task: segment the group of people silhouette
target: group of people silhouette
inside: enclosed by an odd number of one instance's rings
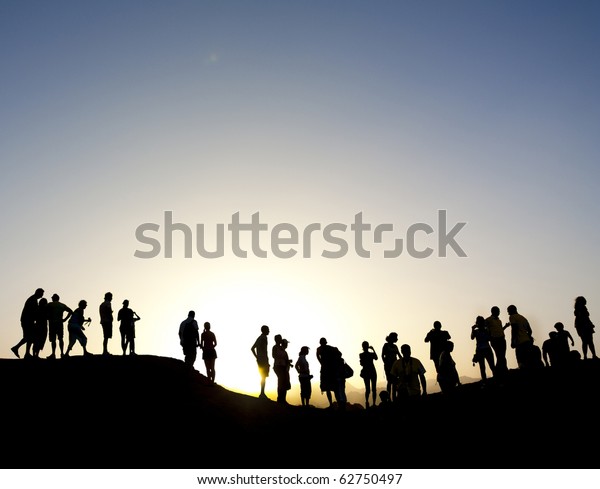
[[[87,349],[88,339],[85,333],[85,327],[91,323],[91,318],[84,315],[88,305],[86,300],[80,300],[76,308],[72,309],[60,301],[60,296],[56,293],[52,294],[50,303],[44,296],[45,292],[43,288],[37,288],[33,294],[26,299],[21,315],[20,320],[22,331],[22,339],[10,349],[16,357],[20,359],[20,348],[25,345],[25,353],[24,358],[38,358],[48,340],[51,345],[51,353],[45,358],[53,360],[57,358],[57,345],[61,358],[68,357],[77,342],[81,345],[84,357],[92,354]],[[130,355],[135,355],[135,323],[142,318],[129,307],[129,302],[126,298],[117,314],[117,320],[120,324],[121,346],[123,355],[127,355],[127,349]],[[114,317],[111,303],[114,295],[108,291],[104,296],[104,300],[99,306],[100,321],[103,333],[103,356],[111,355],[108,349],[108,344],[113,335],[113,325]],[[64,332],[64,323],[67,323],[68,342],[65,349]]]
[[[500,308],[496,306],[491,307],[489,317],[477,316],[471,329],[470,338],[476,343],[472,363],[479,366],[482,387],[486,386],[489,376],[503,382],[508,371],[507,362],[508,343],[514,351],[518,369],[526,369],[542,367],[563,368],[581,359],[581,354],[573,348],[576,343],[561,321],[554,324],[555,331],[550,332],[541,349],[535,342],[532,328],[528,320],[512,304],[507,307],[508,321],[504,325],[500,318]],[[391,332],[385,339],[381,351],[381,356],[387,387],[379,393],[380,404],[401,401],[427,395],[426,369],[421,361],[413,356],[410,345],[404,344],[398,349],[398,332]],[[347,401],[345,383],[352,373],[339,349],[328,344],[327,339],[322,337],[316,350],[316,357],[320,365],[320,391],[326,395],[330,407],[334,407],[334,397],[339,409],[345,409]],[[302,406],[309,406],[311,394],[311,374],[307,358],[309,346],[302,346],[295,365],[286,352],[288,342],[278,334],[271,352],[273,366],[277,379],[277,402],[287,404],[287,392],[290,388],[290,370],[293,365],[298,373]],[[453,355],[454,345],[450,333],[443,329],[440,321],[434,321],[432,329],[427,332],[423,342],[429,343],[430,352],[429,357],[435,367],[436,379],[443,394],[452,394],[461,384]],[[580,339],[584,360],[588,358],[597,359],[593,337],[595,327],[590,318],[586,299],[582,296],[575,298],[574,313],[574,327]],[[376,362],[380,359],[372,345],[363,340],[359,360],[361,368],[360,375],[364,383],[366,408],[377,404],[377,373]],[[269,326],[263,325],[259,336],[250,348],[257,362],[260,378],[260,398],[266,398],[265,385],[270,372],[268,344]]]
[[[549,338],[544,341],[541,349],[535,342],[532,328],[527,318],[520,314],[515,305],[508,305],[507,310],[510,319],[504,326],[499,318],[500,310],[497,306],[491,307],[491,315],[485,319],[482,315],[477,317],[471,331],[471,338],[477,342],[473,362],[479,366],[482,381],[483,385],[488,378],[487,367],[493,376],[502,378],[507,370],[507,363],[506,359],[507,343],[504,331],[510,327],[510,345],[514,350],[518,368],[563,367],[581,358],[581,354],[576,350],[571,350],[575,345],[573,337],[566,329],[562,322],[555,322],[554,327],[556,331],[549,332]],[[583,358],[587,360],[589,352],[592,359],[597,359],[593,337],[595,327],[590,318],[585,297],[580,296],[575,299],[574,310],[574,325],[582,344]]]
[[[541,367],[561,368],[581,359],[581,354],[576,350],[574,338],[562,322],[555,322],[554,329],[540,347],[535,343],[532,328],[528,320],[512,304],[507,307],[508,323],[501,323],[499,306],[492,306],[489,317],[477,316],[471,329],[470,338],[476,343],[472,363],[479,366],[481,385],[485,386],[490,375],[502,381],[508,370],[506,357],[508,344],[506,330],[509,329],[510,346],[514,350],[518,368],[523,369]],[[61,358],[69,357],[74,346],[79,342],[86,357],[90,355],[85,327],[91,323],[91,318],[85,314],[88,304],[86,300],[80,300],[75,310],[61,302],[58,293],[52,294],[50,303],[44,296],[44,289],[38,288],[25,302],[21,315],[22,339],[10,349],[17,358],[21,358],[20,347],[25,346],[25,358],[38,358],[48,340],[51,345],[51,352],[46,358],[57,359],[57,346]],[[301,346],[296,363],[291,360],[287,351],[288,341],[279,334],[274,336],[275,343],[269,353],[268,347],[270,330],[266,324],[250,349],[257,362],[260,378],[260,398],[265,399],[266,380],[270,373],[271,357],[277,381],[277,403],[288,404],[287,393],[291,388],[290,369],[294,368],[297,372],[302,406],[309,406],[312,393],[312,375],[307,357],[310,350],[308,346]],[[379,395],[380,403],[395,402],[427,395],[426,369],[421,361],[413,356],[410,345],[404,344],[398,349],[398,332],[391,332],[385,339],[380,353],[387,386]],[[330,407],[346,408],[346,380],[354,374],[339,349],[322,337],[316,350],[316,357],[320,365],[319,389],[326,395]],[[214,383],[217,339],[208,321],[201,334],[193,309],[180,324],[178,333],[186,365],[192,370],[197,357],[197,349],[201,348],[208,379]],[[435,367],[436,379],[443,394],[452,393],[461,383],[453,356],[454,346],[450,333],[443,329],[440,321],[435,321],[423,340],[430,348],[429,358]],[[595,327],[588,312],[586,297],[578,296],[574,304],[574,327],[581,341],[583,359],[598,359],[593,338]],[[365,391],[365,407],[377,405],[377,373],[376,362],[380,360],[373,346],[363,340],[359,359]],[[135,355],[135,324],[141,317],[129,307],[129,301],[125,299],[117,315],[123,355]],[[103,355],[109,355],[109,341],[113,335],[114,316],[112,307],[113,293],[107,292],[98,308],[103,334]],[[64,323],[67,323],[68,341],[65,350]]]
[[[53,360],[57,358],[57,346],[61,358],[68,358],[74,346],[79,342],[83,351],[83,356],[90,356],[85,328],[91,323],[91,317],[84,315],[88,305],[86,300],[80,300],[77,308],[73,309],[61,302],[58,293],[52,294],[50,303],[44,296],[45,292],[43,288],[37,288],[33,294],[26,299],[20,318],[22,338],[10,349],[17,358],[21,358],[20,347],[25,347],[24,358],[38,358],[48,340],[51,345],[51,353],[45,358]],[[216,347],[217,343],[215,334],[211,331],[209,322],[204,322],[204,330],[200,336],[194,310],[190,311],[187,319],[181,323],[179,331],[180,342],[183,349],[186,365],[193,367],[197,354],[197,348],[201,348],[208,379],[214,382],[215,376]],[[129,300],[125,299],[117,313],[121,343],[122,355],[135,355],[136,323],[142,318],[129,307]],[[107,291],[98,309],[103,335],[102,356],[110,356],[109,341],[113,336],[114,313],[112,306],[113,294]],[[68,342],[65,350],[65,323],[67,323]]]

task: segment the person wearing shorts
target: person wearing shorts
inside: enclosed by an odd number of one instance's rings
[[[64,322],[69,320],[69,319],[73,313],[73,310],[60,301],[59,295],[55,293],[51,296],[51,301],[48,305],[48,338],[51,344],[52,352],[47,358],[52,359],[56,359],[56,352],[57,340],[59,345],[61,357],[64,355]],[[65,317],[65,312],[67,313]]]
[[[108,341],[113,335],[113,312],[111,303],[113,296],[111,292],[107,292],[104,296],[104,300],[99,307],[100,320],[103,332],[103,355],[106,356],[110,355],[108,348]]]

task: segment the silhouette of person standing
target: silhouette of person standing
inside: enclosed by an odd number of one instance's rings
[[[369,400],[372,394],[373,407],[376,405],[377,393],[376,385],[377,383],[377,371],[374,362],[379,359],[374,349],[367,341],[362,341],[362,351],[359,355],[359,362],[362,368],[361,367],[360,375],[364,381],[365,391],[365,407],[370,408]]]
[[[252,346],[251,350],[256,360],[261,379],[260,384],[260,393],[258,397],[261,399],[268,399],[265,393],[266,379],[269,375],[270,369],[268,350],[268,336],[270,332],[269,328],[266,324],[261,327],[261,333]]]
[[[179,331],[178,333],[184,356],[184,363],[192,370],[197,357],[197,349],[200,345],[199,329],[197,321],[195,319],[195,311],[191,310],[188,314],[188,317],[180,323]]]
[[[330,409],[333,405],[332,392],[337,404],[338,410],[345,410],[347,401],[345,385],[346,383],[346,374],[345,363],[341,351],[336,347],[329,345],[325,338],[320,338],[320,345],[317,349],[317,358],[321,364],[321,370],[320,385],[321,391],[326,393]]]
[[[11,350],[17,358],[20,358],[19,351],[21,346],[26,345],[26,351],[25,358],[31,357],[31,348],[34,341],[35,327],[35,323],[37,315],[38,300],[42,298],[44,294],[44,290],[42,288],[38,288],[26,301],[22,310],[20,319],[22,330],[22,338],[15,346],[11,347]]]
[[[552,330],[549,334],[549,338],[545,340],[542,344],[542,352],[543,362],[546,367],[552,366],[556,367],[557,339],[558,332]]]
[[[566,330],[564,324],[561,322],[557,322],[554,326],[556,333],[556,344],[555,359],[553,365],[558,366],[564,366],[570,362],[571,352],[570,347],[574,347],[574,340],[570,332]]]
[[[333,406],[333,393],[335,393],[337,386],[335,363],[333,356],[333,347],[328,344],[326,338],[321,337],[319,346],[316,350],[316,357],[320,364],[320,389],[322,393],[325,393],[330,407]]]
[[[392,367],[391,372],[395,380],[396,396],[396,401],[401,401],[423,395],[427,395],[427,383],[424,375],[426,371],[421,361],[411,356],[411,347],[407,344],[403,344],[400,349],[401,353],[401,358],[395,361]]]
[[[507,346],[505,333],[504,331],[507,326],[503,326],[502,322],[499,317],[500,313],[500,308],[494,305],[491,309],[491,315],[485,319],[490,336],[490,344],[494,352],[496,359],[496,373],[503,374],[507,372],[507,363],[506,354]]]
[[[309,346],[303,346],[300,350],[297,360],[295,364],[295,368],[298,373],[298,377],[300,386],[300,394],[302,406],[309,406],[312,393],[312,387],[311,380],[313,377],[310,372],[309,362],[306,357],[309,352]]]
[[[48,336],[52,349],[52,353],[46,358],[51,359],[56,359],[56,344],[58,339],[61,358],[64,354],[64,322],[68,321],[73,313],[72,309],[61,302],[59,295],[55,293],[52,295],[51,300],[48,304]]]
[[[288,404],[286,399],[287,391],[291,389],[291,380],[290,371],[292,367],[293,363],[292,359],[290,359],[287,349],[289,345],[289,341],[287,339],[283,339],[281,344],[283,349],[285,353],[285,358],[287,361],[286,367],[284,373],[284,379],[286,383],[285,386],[286,389],[284,395],[284,404]]]
[[[424,341],[430,343],[430,358],[433,362],[437,373],[439,370],[439,359],[440,353],[445,349],[445,343],[451,339],[451,337],[448,331],[442,330],[442,325],[440,321],[434,321],[432,329],[427,334]]]
[[[587,301],[584,296],[580,296],[575,299],[574,310],[575,319],[574,324],[576,331],[582,342],[582,351],[584,360],[587,359],[588,351],[589,349],[593,359],[597,359],[593,337],[595,331],[595,327],[591,320],[589,312],[587,308]]]
[[[516,358],[519,368],[526,368],[531,366],[533,353],[533,344],[532,329],[527,319],[519,314],[515,305],[510,305],[507,309],[509,316],[509,322],[506,326],[511,328],[511,346],[515,351]]]
[[[64,357],[69,357],[71,350],[77,341],[81,344],[85,356],[91,355],[88,351],[86,346],[87,344],[87,337],[84,332],[84,323],[91,323],[91,318],[84,318],[84,312],[87,306],[87,302],[84,300],[80,300],[78,304],[78,308],[75,309],[69,319],[68,325],[69,341]]]
[[[452,353],[454,349],[454,343],[451,341],[447,341],[443,350],[440,355],[439,364],[439,369],[437,375],[437,379],[443,394],[451,394],[456,390],[457,386],[461,385],[459,375],[457,371],[456,364],[453,358]]]
[[[384,374],[385,372],[387,382],[386,389],[390,395],[391,402],[395,400],[395,394],[396,390],[394,387],[395,380],[391,374],[391,368],[397,359],[401,358],[401,355],[397,345],[398,340],[398,336],[396,332],[392,332],[385,338],[385,342],[382,348],[381,356],[384,366]]]
[[[283,404],[288,404],[286,399],[287,391],[291,388],[289,371],[291,364],[288,354],[286,350],[288,344],[287,340],[283,339],[281,335],[278,334],[274,336],[275,344],[272,348],[273,366],[274,371],[277,377],[277,402]]]
[[[100,304],[99,308],[100,322],[102,327],[103,333],[103,355],[106,356],[110,355],[108,348],[108,343],[109,339],[113,337],[113,312],[111,302],[113,298],[113,294],[110,292],[106,292],[104,296],[104,301]]]
[[[333,347],[333,356],[336,388],[335,387],[334,394],[338,405],[338,409],[344,411],[347,405],[346,382],[346,363],[341,352],[337,347]]]
[[[202,358],[204,361],[208,379],[214,383],[215,379],[215,362],[217,357],[216,348],[217,344],[216,335],[211,330],[211,326],[209,322],[205,322],[203,331],[200,338],[200,347],[202,350]]]
[[[130,355],[136,355],[135,350],[135,324],[140,318],[133,310],[129,308],[129,300],[123,300],[123,307],[118,312],[117,319],[120,323],[121,344],[123,355],[126,355],[128,345]]]
[[[32,356],[35,358],[39,358],[39,352],[44,349],[48,334],[48,303],[47,299],[42,297],[38,302],[38,306],[35,325],[34,341],[32,347]]]
[[[482,316],[477,316],[475,324],[472,326],[471,339],[476,341],[476,348],[474,358],[473,360],[477,362],[479,366],[482,383],[483,386],[487,380],[486,363],[487,362],[493,375],[495,371],[495,366],[493,350],[490,344],[490,335],[485,318]]]

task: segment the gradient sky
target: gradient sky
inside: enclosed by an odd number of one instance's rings
[[[477,315],[488,316],[491,305],[498,305],[506,322],[506,307],[512,303],[530,320],[538,346],[560,320],[582,346],[573,327],[573,299],[586,295],[590,313],[600,321],[599,168],[600,4],[592,1],[253,1],[58,1],[0,0],[0,148],[3,293],[0,298],[0,356],[11,358],[10,348],[21,338],[19,317],[24,301],[39,286],[74,308],[80,299],[88,300],[90,352],[102,352],[98,307],[106,291],[113,291],[115,315],[124,298],[143,319],[137,325],[137,353],[183,358],[176,331],[191,308],[201,323],[209,320],[218,339],[216,381],[228,388],[258,394],[259,377],[250,348],[264,323],[290,340],[289,355],[295,359],[302,344],[310,347],[309,363],[316,375],[319,367],[313,353],[324,335],[356,369],[363,339],[380,351],[386,335],[395,330],[434,377],[425,336],[436,319],[452,334],[459,374],[480,378],[471,362],[474,346],[469,333]],[[399,239],[414,222],[432,225],[433,235],[418,234],[417,248],[433,247],[434,256],[383,258],[383,245],[366,240],[371,258],[356,256],[350,231],[340,234],[351,245],[347,255],[334,260],[319,255],[336,247],[315,237],[312,257],[281,258],[272,256],[268,232],[260,236],[268,257],[236,258],[227,234],[223,258],[184,257],[183,234],[174,234],[174,257],[135,258],[135,251],[149,249],[135,238],[136,228],[145,223],[164,225],[164,211],[191,228],[205,224],[209,249],[214,246],[217,224],[229,224],[235,212],[247,224],[255,212],[269,228],[287,222],[301,231],[310,223],[351,225],[357,212],[371,225],[392,224]],[[448,226],[467,222],[456,238],[468,257],[437,256],[437,210],[447,210]],[[118,331],[109,346],[120,354]],[[516,367],[514,350],[508,349],[509,368]],[[272,374],[266,386],[274,390],[276,381]],[[315,383],[314,399],[322,397]]]

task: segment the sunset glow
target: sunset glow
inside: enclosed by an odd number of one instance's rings
[[[367,340],[380,352],[386,336],[394,330],[435,378],[424,337],[437,319],[453,337],[459,374],[477,379],[470,329],[477,315],[488,316],[492,305],[500,306],[502,321],[507,321],[506,307],[513,303],[530,320],[538,346],[561,320],[582,347],[573,327],[573,300],[586,295],[591,316],[600,320],[600,288],[598,167],[599,5],[593,2],[373,2],[368,9],[363,2],[175,2],[4,2],[0,8],[0,56],[3,68],[0,95],[0,213],[2,225],[2,276],[0,356],[14,358],[10,348],[22,338],[19,317],[25,300],[40,286],[48,299],[55,292],[73,309],[84,298],[93,321],[87,329],[91,353],[102,352],[98,307],[107,291],[113,292],[115,316],[125,298],[142,319],[137,323],[137,353],[183,359],[177,332],[190,309],[201,323],[209,321],[217,338],[216,383],[256,396],[260,380],[250,348],[264,323],[287,339],[292,360],[306,344],[318,395],[318,363],[313,353],[324,335],[357,370],[362,341]],[[113,354],[121,354],[118,324],[109,347]],[[203,252],[198,252],[199,224],[204,233]],[[514,351],[508,350],[509,367],[516,367]],[[200,356],[195,367],[205,374]]]

